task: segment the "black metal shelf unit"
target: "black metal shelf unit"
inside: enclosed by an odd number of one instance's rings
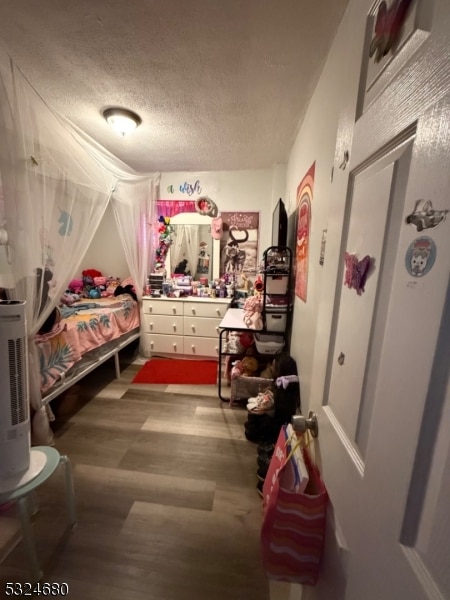
[[[293,303],[292,291],[293,285],[293,261],[292,250],[286,246],[271,246],[265,250],[262,263],[263,287],[263,327],[265,335],[276,334],[285,336],[285,350],[289,350]]]

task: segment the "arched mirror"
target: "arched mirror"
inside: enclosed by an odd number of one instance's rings
[[[166,270],[168,277],[172,274],[190,274],[194,280],[199,280],[201,276],[210,280],[219,278],[220,250],[220,242],[211,237],[211,217],[193,213],[180,213],[172,217],[170,223],[173,227],[172,242],[166,258]]]

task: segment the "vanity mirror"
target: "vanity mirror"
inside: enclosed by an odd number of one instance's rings
[[[168,276],[173,273],[182,274],[190,274],[194,280],[199,280],[201,276],[211,280],[219,277],[220,242],[211,237],[211,217],[193,213],[179,213],[171,218],[172,234],[172,242],[166,258],[166,271]]]

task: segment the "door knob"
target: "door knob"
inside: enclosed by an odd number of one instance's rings
[[[294,430],[298,434],[303,434],[307,429],[311,431],[311,435],[315,438],[317,438],[319,433],[318,421],[316,413],[312,411],[310,411],[307,418],[302,415],[294,415],[291,419],[291,424]]]

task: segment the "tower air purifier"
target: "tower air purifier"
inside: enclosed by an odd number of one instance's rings
[[[0,489],[11,489],[30,468],[30,425],[26,322],[25,301],[0,301]]]

